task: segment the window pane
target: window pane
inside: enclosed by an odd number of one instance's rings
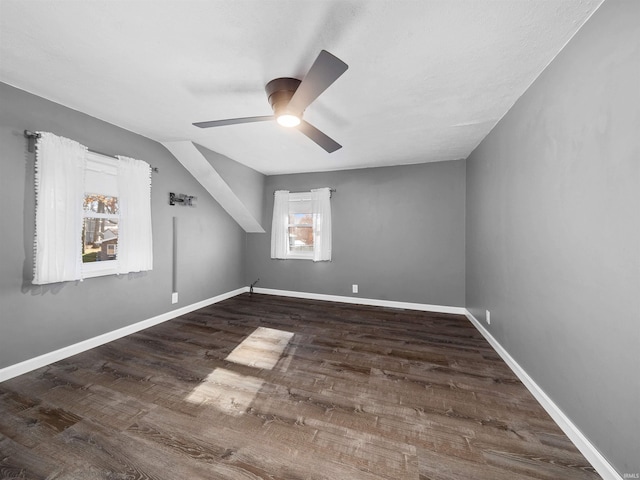
[[[84,220],[82,233],[83,245],[82,259],[83,263],[113,260],[117,258],[118,230],[118,222],[116,219],[98,218],[85,218]]]
[[[306,225],[311,226],[313,222],[312,215],[311,213],[289,213],[289,225]]]
[[[84,200],[84,211],[89,212],[111,214],[118,214],[118,198],[116,197],[97,194],[86,194]]]
[[[313,227],[307,227],[297,226],[295,227],[289,227],[289,249],[291,253],[313,252]]]

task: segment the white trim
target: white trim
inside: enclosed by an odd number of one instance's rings
[[[614,468],[588,439],[492,335],[466,308],[392,301],[363,298],[261,288],[253,288],[254,293],[299,298],[386,307],[442,313],[462,314],[466,316],[522,382],[596,470],[603,480],[623,480]],[[77,343],[4,368],[0,369],[0,383],[7,380],[85,351],[183,315],[249,291],[249,286],[237,289],[151,318]]]
[[[564,413],[543,390],[527,373],[507,351],[475,317],[465,308],[465,315],[507,364],[530,392],[591,464],[604,480],[623,480],[616,470],[579,429]]]
[[[441,313],[459,314],[464,315],[467,310],[463,307],[457,307],[415,303],[394,301],[355,297],[323,294],[304,292],[282,290],[254,287],[254,293],[308,299],[330,301],[343,303],[385,307]]]
[[[309,252],[306,253],[308,254],[296,253],[290,253],[289,247],[287,244],[287,251],[286,255],[283,259],[307,260],[309,260],[313,261],[313,251]]]
[[[88,262],[82,264],[82,280],[101,276],[112,275],[118,275],[118,265],[117,260],[110,260],[95,262]]]
[[[0,382],[2,382],[44,366],[118,339],[199,309],[249,291],[247,286],[241,288],[174,310],[165,313],[151,318],[77,343],[1,369],[0,370]]]

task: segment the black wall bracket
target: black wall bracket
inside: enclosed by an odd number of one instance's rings
[[[191,207],[195,206],[194,200],[197,200],[197,197],[184,194],[176,194],[170,191],[169,196],[169,204],[172,206],[176,205],[187,206],[191,206]]]

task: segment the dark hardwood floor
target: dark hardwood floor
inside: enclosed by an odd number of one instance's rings
[[[463,316],[244,294],[21,376],[0,384],[0,479],[272,479],[393,480],[460,479],[596,479],[598,475],[485,340]]]

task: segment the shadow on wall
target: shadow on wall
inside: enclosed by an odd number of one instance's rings
[[[21,132],[24,142],[25,181],[23,208],[23,248],[24,253],[23,272],[23,281],[21,290],[23,294],[30,292],[35,295],[42,291],[39,285],[37,289],[31,282],[33,278],[34,266],[34,244],[35,222],[35,153],[29,153],[28,148],[28,140]],[[52,293],[58,293],[62,287],[61,285]],[[57,286],[48,287],[47,291]]]

